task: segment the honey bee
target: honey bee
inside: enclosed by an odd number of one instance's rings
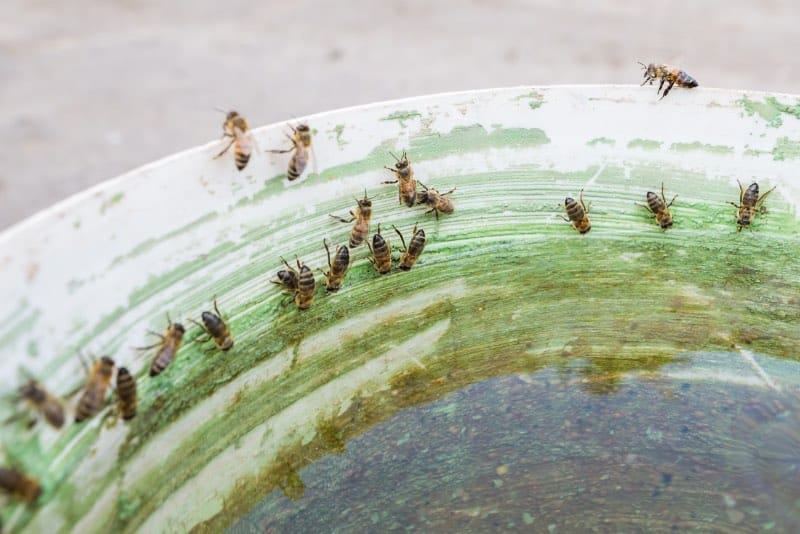
[[[123,420],[130,420],[136,415],[137,405],[137,387],[135,379],[125,367],[120,367],[117,372],[116,383],[116,389],[118,409],[121,415]]]
[[[0,488],[1,488],[23,502],[30,503],[34,502],[41,495],[42,489],[38,480],[16,469],[10,468],[0,467]]]
[[[380,226],[380,222],[378,225],[377,233],[373,235],[372,244],[371,248],[367,242],[373,257],[369,259],[374,265],[377,271],[382,275],[390,272],[392,260],[391,255],[391,248],[381,235]]]
[[[326,240],[322,240],[327,253],[329,270],[326,274],[323,270],[322,274],[326,277],[326,291],[331,292],[338,291],[349,267],[350,261],[349,249],[343,245],[337,249],[333,262],[331,262],[331,257],[329,248]]]
[[[243,170],[248,163],[252,153],[253,147],[253,140],[247,121],[235,111],[228,111],[223,127],[224,131],[223,138],[230,137],[231,141],[221,152],[214,157],[215,160],[223,155],[233,146],[234,150],[234,157],[236,166],[239,171]]]
[[[737,231],[741,231],[742,228],[750,225],[755,216],[757,211],[761,213],[767,212],[763,206],[763,201],[768,194],[775,190],[776,186],[759,196],[759,187],[757,183],[752,183],[745,191],[740,181],[737,180],[740,190],[740,205],[733,202],[729,203],[738,208],[737,217]]]
[[[20,388],[20,394],[21,398],[28,402],[39,414],[41,414],[50,425],[58,429],[62,427],[65,421],[64,409],[61,402],[58,398],[51,394],[39,383],[32,379]]]
[[[286,135],[292,143],[292,148],[281,150],[270,150],[271,153],[282,153],[293,152],[288,164],[287,175],[288,180],[292,181],[301,176],[305,169],[310,158],[312,139],[312,135],[308,124],[302,123],[296,127],[289,125],[293,132],[293,136]]]
[[[657,64],[651,63],[647,66],[640,62],[639,63],[645,69],[644,76],[644,80],[641,85],[649,82],[651,86],[656,79],[660,79],[660,84],[657,93],[658,95],[666,82],[668,84],[661,97],[662,100],[670,91],[675,84],[681,87],[692,88],[698,86],[698,82],[691,76],[687,73],[679,69],[663,64]]]
[[[395,169],[385,166],[384,168],[396,174],[396,180],[381,182],[384,184],[391,184],[398,183],[399,202],[409,207],[414,207],[417,198],[416,185],[413,171],[407,158],[406,152],[404,151],[401,158],[397,158],[394,154],[390,153],[396,160]]]
[[[582,234],[589,232],[591,228],[591,224],[587,214],[588,214],[588,209],[583,202],[582,197],[583,189],[581,189],[578,201],[570,197],[565,197],[565,207],[568,217],[567,219],[562,216],[566,222],[571,222],[574,228]]]
[[[393,226],[394,229],[399,236],[403,246],[399,263],[398,268],[405,271],[410,270],[414,265],[423,251],[425,245],[426,239],[425,233],[423,229],[417,230],[417,225],[415,224],[410,242],[407,248],[402,234],[397,228]]]
[[[76,409],[75,422],[79,423],[94,415],[101,409],[106,397],[106,392],[111,381],[115,366],[114,360],[107,356],[103,356],[99,360],[95,360],[89,372],[86,386],[83,393],[80,398]]]
[[[190,321],[201,327],[208,336],[206,340],[213,339],[216,347],[223,351],[228,351],[233,347],[234,343],[233,337],[229,328],[222,318],[222,314],[217,307],[216,297],[213,301],[215,313],[208,311],[203,311],[201,315],[202,325],[190,318]]]
[[[368,237],[372,206],[372,201],[367,197],[365,189],[364,198],[360,200],[356,199],[358,205],[355,212],[350,211],[351,219],[346,219],[333,215],[328,215],[338,221],[344,223],[349,223],[355,220],[356,222],[354,225],[349,238],[349,247],[353,248],[361,244]]]
[[[167,319],[168,325],[163,335],[151,331],[147,332],[160,338],[160,342],[146,347],[140,347],[136,350],[147,350],[157,347],[159,347],[152,361],[149,373],[151,377],[160,374],[174,359],[181,344],[185,330],[182,324],[178,323],[173,323],[167,314]]]
[[[298,279],[298,286],[294,296],[295,302],[298,309],[303,310],[310,308],[314,300],[316,286],[313,271],[306,265],[301,263],[298,258],[297,262],[299,270]]]
[[[440,194],[437,190],[430,188],[419,182],[424,190],[422,193],[418,193],[416,199],[416,204],[425,204],[431,208],[426,213],[434,212],[438,220],[439,212],[447,214],[453,213],[454,209],[454,206],[451,200],[445,197],[455,191],[455,187],[446,193]]]
[[[277,280],[270,280],[271,283],[282,286],[284,290],[292,294],[297,290],[298,284],[298,272],[288,264],[284,258],[281,258],[282,262],[287,266],[287,270],[279,270],[277,273]]]
[[[661,228],[665,230],[673,226],[673,218],[668,208],[672,205],[677,195],[667,204],[664,193],[664,186],[662,182],[662,190],[660,198],[656,193],[648,191],[646,195],[647,205],[636,203],[640,206],[647,208],[655,217]]]

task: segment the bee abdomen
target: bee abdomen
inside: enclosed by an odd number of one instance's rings
[[[249,161],[251,155],[238,149],[235,152],[235,163],[238,170],[240,171],[244,169]]]
[[[583,207],[576,201],[570,197],[565,198],[565,206],[567,213],[568,217],[571,221],[575,221],[580,220],[584,217],[585,213]]]
[[[352,248],[356,247],[363,243],[366,236],[359,231],[358,232],[354,230],[351,234],[349,238],[349,247]]]
[[[151,365],[149,373],[150,377],[160,374],[171,362],[174,356],[174,352],[170,347],[165,347],[158,351]]]
[[[201,318],[208,332],[214,337],[220,337],[225,335],[227,331],[227,328],[225,324],[221,319],[211,312],[206,311],[201,314]]]
[[[647,192],[647,199],[648,205],[650,209],[653,213],[658,213],[662,212],[665,207],[664,203],[658,196],[658,195],[652,192]]]
[[[700,84],[690,75],[684,71],[680,71],[677,76],[677,80],[676,83],[682,86],[690,88],[696,87]]]
[[[97,393],[94,388],[91,388],[86,390],[80,399],[76,410],[75,421],[79,423],[92,416],[98,411],[101,400],[98,398]]]
[[[297,179],[302,173],[302,169],[298,169],[296,164],[296,160],[293,156],[290,161],[289,166],[287,172],[287,176],[290,181]]]
[[[58,401],[54,401],[46,406],[43,413],[47,421],[55,428],[61,428],[65,421],[64,409]]]
[[[129,372],[127,368],[121,367],[118,371],[116,383],[120,411],[123,419],[128,420],[132,418],[136,415],[137,405],[137,388],[135,379]]]

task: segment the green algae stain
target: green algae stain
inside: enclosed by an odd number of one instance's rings
[[[124,197],[124,193],[118,192],[108,199],[103,202],[100,207],[100,215],[104,214],[110,208],[121,201]]]
[[[696,151],[701,151],[710,153],[723,155],[726,154],[732,154],[735,149],[731,146],[706,144],[695,141],[691,143],[674,143],[670,146],[670,150],[679,152]]]
[[[773,159],[780,161],[787,159],[795,159],[800,158],[800,142],[791,140],[787,137],[782,137],[777,140],[775,146],[772,151]]]
[[[535,110],[541,107],[545,103],[544,96],[539,92],[535,90],[530,91],[532,92],[514,98],[513,100],[517,101],[524,100],[528,100],[528,105],[531,110]]]
[[[409,155],[413,154],[416,159],[429,159],[468,152],[493,148],[520,148],[538,146],[549,143],[549,139],[543,130],[536,128],[510,128],[495,130],[490,133],[481,125],[478,124],[466,127],[458,127],[445,134],[423,134],[413,137],[409,149]]]
[[[397,120],[402,128],[407,128],[406,121],[416,118],[420,118],[423,116],[417,111],[410,111],[397,111],[387,116],[378,120],[384,121],[388,121]]]
[[[331,130],[329,130],[330,133],[334,133],[336,141],[339,147],[341,148],[350,143],[341,138],[345,128],[345,124],[338,124]]]
[[[769,154],[772,152],[768,151],[755,149],[747,148],[743,151],[743,155],[753,157],[758,157],[762,155]]]
[[[615,146],[615,140],[609,138],[603,137],[598,137],[600,138],[595,138],[587,142],[587,146],[593,146],[602,144],[610,146]]]
[[[628,143],[627,148],[640,148],[646,150],[656,150],[660,149],[663,143],[659,141],[647,139],[633,139]]]
[[[38,343],[34,340],[30,340],[27,344],[26,351],[27,355],[34,358],[39,355],[39,350]]]
[[[773,96],[766,96],[763,102],[758,102],[751,100],[745,96],[737,102],[744,110],[748,116],[758,115],[765,120],[768,127],[778,128],[783,125],[782,114],[788,114],[800,119],[800,103],[793,105],[785,104],[779,101]]]

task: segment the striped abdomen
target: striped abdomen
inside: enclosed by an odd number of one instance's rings
[[[684,71],[680,70],[675,75],[675,84],[679,86],[690,88],[697,87],[698,83],[694,78]]]
[[[313,304],[315,289],[315,281],[313,273],[307,265],[303,265],[300,270],[298,281],[298,287],[295,293],[295,302],[297,307],[302,310],[308,309]]]
[[[350,248],[356,247],[363,243],[368,238],[371,215],[371,207],[365,206],[360,206],[355,212],[356,220],[349,238],[349,244]]]
[[[121,416],[125,420],[131,419],[136,415],[137,405],[137,388],[135,379],[125,367],[118,368],[116,383],[116,391],[118,399],[118,406]]]
[[[572,223],[575,229],[579,231],[582,234],[587,232],[592,228],[588,217],[581,203],[570,197],[566,197],[565,202],[565,208],[569,219]]]
[[[409,207],[413,207],[415,205],[417,196],[416,185],[416,181],[413,176],[413,172],[410,167],[406,167],[397,171],[398,184],[399,190],[399,201]]]
[[[221,350],[226,351],[233,347],[234,342],[230,330],[224,321],[214,313],[208,311],[204,311],[201,316],[201,318],[206,329],[209,334],[214,340],[216,346]]]
[[[87,386],[79,401],[76,410],[75,421],[80,422],[96,414],[102,406],[105,400],[108,384],[110,381],[110,377],[106,378],[101,377],[90,382]]]
[[[349,251],[347,246],[341,246],[337,251],[333,261],[330,266],[330,270],[326,275],[326,291],[337,291],[339,290],[344,277],[349,267],[350,261]]]
[[[252,142],[248,135],[237,132],[237,136],[234,145],[234,157],[236,166],[239,171],[244,169],[249,161],[252,151]]]
[[[373,236],[372,243],[373,260],[377,271],[381,274],[386,274],[390,272],[391,268],[391,252],[387,243],[379,233],[378,233]]]
[[[402,270],[410,270],[415,264],[418,258],[421,254],[423,252],[426,240],[426,237],[423,229],[419,229],[414,234],[408,246],[408,249],[402,254],[399,265],[398,267]]]
[[[309,157],[309,150],[301,143],[296,143],[292,156],[289,161],[287,173],[288,180],[294,180],[301,176],[307,165]]]
[[[175,323],[170,325],[164,335],[163,340],[152,362],[149,374],[155,376],[161,373],[174,359],[181,344],[185,329],[180,323]]]

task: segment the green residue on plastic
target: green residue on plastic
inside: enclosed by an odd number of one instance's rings
[[[36,357],[39,355],[39,351],[38,344],[35,340],[30,340],[27,345],[26,350],[27,354],[31,357]]]
[[[103,214],[105,213],[107,209],[120,202],[124,197],[124,193],[118,192],[108,199],[103,202],[100,207],[100,213]]]
[[[587,142],[587,146],[593,146],[601,144],[612,146],[616,145],[615,144],[615,140],[609,138],[603,137],[598,137],[600,138],[595,138]]]
[[[409,110],[411,111],[397,111],[387,116],[379,119],[383,121],[397,120],[402,128],[406,128],[406,121],[423,116],[417,111]]]
[[[4,324],[0,330],[0,343],[7,345],[12,344],[23,335],[27,336],[32,331],[41,314],[40,310],[37,309],[30,312],[10,319]]]
[[[731,146],[706,144],[695,141],[691,143],[674,143],[670,146],[670,150],[679,152],[694,151],[701,151],[710,153],[723,155],[726,154],[732,154],[735,149]]]
[[[758,102],[751,100],[745,96],[740,100],[736,102],[741,105],[747,115],[750,116],[757,114],[766,121],[768,127],[779,128],[782,124],[782,114],[787,114],[792,115],[797,118],[800,118],[800,103],[793,105],[785,104],[779,101],[773,96],[766,96],[763,102]]]
[[[743,150],[743,155],[747,156],[756,157],[766,154],[771,154],[771,152],[770,151],[747,148]]]
[[[544,97],[541,93],[533,89],[532,91],[524,95],[517,96],[513,100],[517,101],[524,100],[528,99],[528,105],[531,110],[535,110],[542,106],[545,102]]]
[[[336,142],[341,149],[350,142],[343,140],[342,135],[345,128],[345,124],[338,124],[331,130],[328,131],[331,133],[335,133]]]
[[[795,159],[800,158],[800,141],[792,141],[787,137],[784,137],[777,139],[776,144],[772,151],[774,161],[775,160]]]
[[[663,143],[659,141],[648,139],[644,139],[641,138],[637,139],[633,139],[628,143],[627,148],[641,148],[645,150],[656,150],[660,149]]]
[[[185,225],[163,235],[157,238],[152,238],[144,241],[135,246],[127,253],[112,260],[110,268],[114,268],[124,262],[148,252],[160,243],[168,242],[173,238],[181,235],[199,226],[218,218],[217,212],[209,212]]]
[[[413,137],[409,149],[409,157],[413,154],[416,159],[429,159],[462,153],[468,151],[474,151],[492,148],[518,148],[539,146],[551,142],[543,130],[536,128],[507,128],[493,131],[489,133],[482,125],[477,124],[466,127],[458,127],[445,134],[423,134]]]

